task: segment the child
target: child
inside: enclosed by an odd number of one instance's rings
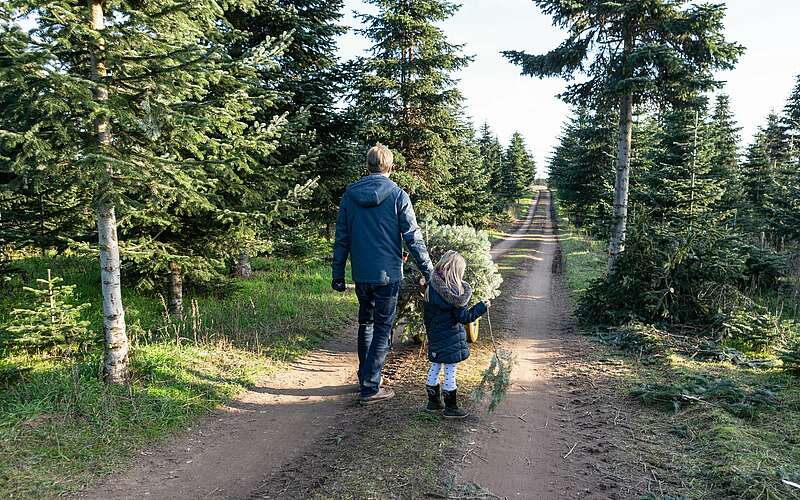
[[[428,396],[427,410],[435,412],[444,408],[443,414],[445,418],[465,418],[469,414],[457,406],[456,364],[468,358],[469,352],[464,324],[469,324],[485,313],[490,305],[488,301],[478,303],[471,308],[466,308],[472,296],[471,287],[463,279],[466,266],[464,258],[455,251],[450,250],[445,253],[436,265],[425,293],[424,310],[424,321],[427,332],[428,344],[428,358],[433,363],[430,369],[426,388]],[[444,367],[444,385],[441,393],[438,380],[441,367]]]

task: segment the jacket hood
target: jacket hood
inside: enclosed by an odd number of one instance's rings
[[[463,281],[463,286],[464,290],[461,294],[447,286],[442,277],[438,275],[435,271],[432,275],[430,284],[445,302],[456,307],[463,307],[467,305],[472,295],[472,290],[469,284]]]
[[[372,207],[380,205],[395,189],[396,184],[388,178],[382,175],[369,175],[350,185],[347,189],[348,195],[358,204],[363,207]]]

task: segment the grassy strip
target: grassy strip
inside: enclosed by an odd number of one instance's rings
[[[536,196],[534,195],[519,198],[508,210],[508,220],[486,230],[491,244],[493,245],[510,236],[513,232],[515,225],[518,221],[524,220],[531,206],[534,203]]]
[[[129,388],[107,387],[98,380],[99,352],[88,353],[77,365],[77,378],[71,366],[63,360],[20,354],[0,356],[0,371],[22,370],[19,380],[0,382],[0,446],[0,491],[12,497],[45,497],[75,491],[100,476],[119,468],[135,451],[172,432],[184,428],[196,417],[251,386],[282,363],[295,359],[350,322],[356,308],[354,295],[330,293],[330,270],[322,261],[303,262],[283,259],[255,260],[256,278],[243,282],[238,290],[226,298],[194,297],[195,306],[184,322],[174,322],[164,315],[161,298],[128,292],[125,296],[127,317],[133,345],[131,359],[133,381]],[[93,305],[87,316],[96,332],[101,326],[96,311],[100,301],[95,263],[73,258],[58,259],[28,259],[19,263],[28,271],[29,284],[49,267],[68,284],[77,284],[76,295]],[[0,322],[8,319],[9,311],[26,297],[16,293],[0,301]]]
[[[629,393],[643,387],[649,387],[651,398],[643,397],[642,402],[653,407],[655,412],[646,424],[641,423],[642,430],[652,436],[662,455],[673,457],[661,466],[669,471],[673,491],[665,493],[695,498],[800,498],[800,490],[786,484],[784,480],[800,484],[800,386],[798,380],[775,369],[749,369],[726,362],[715,363],[703,362],[672,354],[666,356],[663,363],[650,363],[647,357],[628,356],[616,350],[612,356],[624,366],[619,390]],[[606,261],[604,242],[595,241],[571,226],[567,214],[558,209],[565,277],[573,298],[578,298],[591,281],[603,275]],[[691,400],[673,396],[653,397],[659,387],[671,390],[689,385],[698,381],[721,383],[734,389],[725,396],[736,404],[726,404],[726,399]],[[739,392],[776,400],[776,404],[754,405],[740,403]]]
[[[403,365],[390,377],[397,394],[394,399],[373,409],[357,408],[353,419],[364,419],[358,426],[358,432],[344,434],[331,442],[322,444],[312,461],[293,464],[305,472],[303,481],[309,483],[295,485],[283,495],[294,498],[308,497],[321,499],[406,498],[429,498],[432,493],[440,498],[484,498],[479,496],[463,496],[452,470],[452,463],[461,461],[465,451],[463,444],[465,429],[465,421],[449,421],[436,414],[425,411],[426,397],[424,388],[428,364],[426,354],[418,355],[418,346],[408,346],[395,353],[395,361]],[[480,381],[492,351],[488,341],[484,340],[470,346],[472,353],[469,359],[458,365],[458,383],[461,402],[467,409],[478,410],[469,397]]]

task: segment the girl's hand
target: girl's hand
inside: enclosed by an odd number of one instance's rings
[[[483,301],[485,305],[485,306],[487,309],[491,307],[491,301],[489,300],[485,300]]]

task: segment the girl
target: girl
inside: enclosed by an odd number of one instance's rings
[[[428,340],[428,358],[433,363],[430,369],[426,386],[428,397],[427,410],[432,411],[442,410],[445,418],[465,418],[469,414],[457,406],[456,364],[470,357],[464,325],[472,322],[485,313],[490,304],[488,301],[480,302],[470,308],[466,308],[472,296],[471,287],[463,279],[466,266],[464,258],[455,251],[450,250],[445,253],[436,265],[425,293],[424,308],[424,319]],[[438,379],[442,367],[444,367],[444,386],[441,392]]]

